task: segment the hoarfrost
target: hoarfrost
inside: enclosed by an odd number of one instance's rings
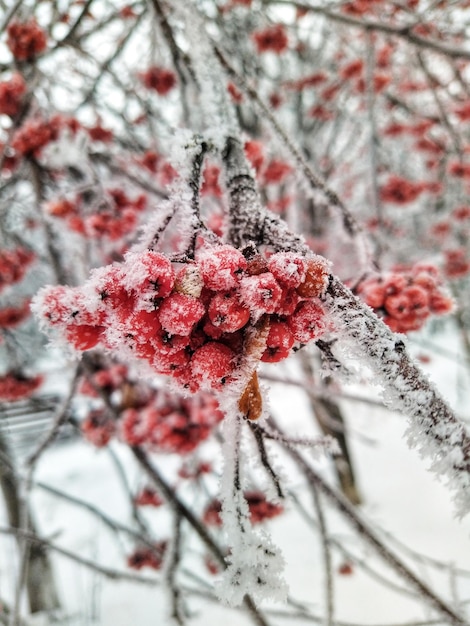
[[[266,599],[285,601],[287,594],[287,586],[282,577],[284,566],[284,559],[267,533],[259,530],[254,531],[249,518],[249,510],[241,486],[243,478],[240,472],[243,466],[241,428],[241,417],[235,405],[230,410],[226,409],[223,427],[224,441],[223,448],[224,468],[220,487],[222,507],[221,515],[231,554],[227,559],[228,566],[216,586],[216,591],[220,600],[230,606],[240,605],[246,595],[250,595],[256,603]]]

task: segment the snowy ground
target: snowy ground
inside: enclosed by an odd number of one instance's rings
[[[364,502],[360,512],[390,535],[389,545],[443,597],[455,607],[470,612],[470,603],[459,608],[459,601],[470,599],[470,519],[456,520],[449,492],[426,471],[425,465],[403,439],[407,419],[379,407],[344,401],[358,481]],[[67,619],[61,618],[60,623],[81,626],[96,624],[104,626],[153,626],[164,624],[168,608],[166,592],[159,586],[110,581],[87,568],[56,554],[54,562],[60,593],[66,607]],[[409,593],[409,588],[362,545],[352,531],[330,511],[327,515],[328,530],[359,560],[364,558],[374,571],[371,575],[355,564],[350,575],[340,574],[338,569],[348,558],[333,549],[335,604],[335,619],[353,624],[395,624],[428,619],[432,614],[422,610]],[[38,467],[36,479],[92,503],[113,518],[130,523],[130,512],[112,458],[107,450],[97,450],[82,441],[58,444],[44,456]],[[129,542],[116,540],[96,517],[36,488],[33,493],[33,503],[43,535],[72,551],[110,567],[125,571],[125,556],[132,546]],[[323,614],[324,590],[321,546],[318,538],[292,508],[268,525],[274,540],[281,547],[286,560],[286,577],[293,598],[309,604],[316,616]],[[454,406],[463,408],[468,384],[464,370],[452,358],[440,359],[425,366]],[[305,398],[300,391],[271,384],[270,401],[274,411],[288,424],[292,434],[299,434],[305,426]],[[194,626],[241,626],[250,622],[239,613],[195,597],[189,603]],[[16,564],[14,542],[3,538],[0,544],[0,597],[11,597]],[[143,483],[126,447],[114,443],[113,451],[127,469],[131,488]],[[447,563],[447,569],[434,568],[424,559],[411,558],[407,550]],[[168,520],[163,512],[155,512],[153,519],[163,537]],[[441,348],[457,354],[459,348],[452,336],[440,340]],[[290,486],[296,489],[299,478],[286,469]],[[328,460],[319,458],[315,464],[329,474]],[[398,587],[398,592],[376,580],[380,575]],[[161,466],[171,474],[173,460],[168,457]],[[468,568],[469,576],[458,576],[458,568]],[[291,623],[277,618],[271,624]],[[421,347],[413,351],[432,354]],[[4,525],[4,512],[0,511],[0,523]],[[145,570],[141,575],[152,578]]]

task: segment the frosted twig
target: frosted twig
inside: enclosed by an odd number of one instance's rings
[[[292,2],[289,0],[264,0],[264,4],[274,4],[294,6],[300,9],[304,9],[310,12],[320,14],[331,20],[368,31],[376,31],[401,38],[421,48],[431,50],[454,59],[470,59],[470,51],[462,48],[457,48],[426,36],[421,36],[412,30],[414,24],[402,26],[395,26],[382,21],[378,21],[367,19],[362,19],[349,15],[344,12],[331,11],[327,7],[318,5],[309,4],[302,2]]]
[[[165,578],[170,591],[172,603],[172,610],[171,617],[179,626],[184,626],[185,621],[183,616],[181,590],[176,580],[176,576],[181,558],[181,523],[182,519],[180,515],[176,513],[174,523],[174,530],[171,547],[170,561],[167,565],[166,574]]]
[[[16,0],[16,1],[10,8],[7,12],[1,24],[0,25],[0,35],[2,34],[18,10],[23,2],[23,0]]]
[[[7,527],[0,527],[0,534],[13,535],[25,541],[29,544],[33,544],[50,549],[67,558],[80,564],[113,580],[126,580],[132,582],[137,582],[153,586],[160,584],[156,580],[139,576],[123,571],[119,571],[99,564],[78,554],[56,545],[50,541],[37,537],[33,532]],[[18,624],[17,620],[14,624]]]
[[[155,544],[148,536],[129,527],[119,521],[112,518],[106,513],[87,501],[81,499],[66,493],[56,488],[39,481],[33,481],[33,487],[38,488],[73,505],[86,510],[98,519],[113,532],[120,532],[125,533],[138,542],[144,544],[150,549],[155,549]]]
[[[331,557],[330,546],[325,517],[321,500],[318,492],[318,488],[312,482],[312,494],[318,520],[318,526],[320,533],[324,564],[326,612],[325,617],[325,626],[331,626],[334,622],[334,592]]]
[[[196,532],[201,540],[215,557],[220,565],[225,569],[227,566],[223,552],[207,531],[205,527],[187,506],[179,499],[174,491],[169,485],[154,465],[150,463],[145,452],[139,447],[131,447],[132,451],[135,457],[159,491],[178,515],[185,519]],[[255,623],[259,626],[269,626],[269,625],[262,613],[257,609],[251,597],[247,594],[243,601],[250,615]]]
[[[72,379],[69,385],[69,391],[61,403],[57,408],[53,423],[49,431],[38,445],[34,451],[30,454],[26,460],[26,465],[31,468],[35,466],[40,457],[43,453],[54,441],[57,437],[61,428],[67,421],[69,408],[75,393],[80,373],[80,367],[77,365]]]
[[[215,53],[223,66],[235,81],[239,87],[260,109],[263,116],[270,124],[291,154],[300,170],[313,189],[320,190],[331,204],[340,211],[346,232],[352,237],[358,236],[361,231],[361,229],[355,219],[334,191],[328,187],[320,175],[315,172],[310,164],[307,163],[298,147],[294,145],[292,141],[278,122],[267,105],[263,102],[254,88],[250,87],[246,81],[236,70],[226,57],[218,45],[213,44]]]
[[[356,530],[359,534],[395,572],[412,586],[427,603],[431,607],[452,624],[457,625],[467,625],[465,619],[455,613],[453,609],[411,571],[408,566],[392,553],[359,516],[354,508],[345,497],[331,488],[323,479],[307,462],[299,452],[292,448],[286,447],[287,454],[295,461],[304,474],[309,484],[315,484],[328,500],[345,518]]]
[[[260,456],[261,463],[272,481],[277,493],[280,498],[284,498],[284,494],[279,477],[274,470],[269,460],[262,432],[255,422],[248,420],[246,421],[252,432],[256,442]]]

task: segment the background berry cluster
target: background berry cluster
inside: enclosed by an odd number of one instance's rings
[[[445,294],[442,288],[442,283],[437,269],[430,265],[418,264],[410,268],[399,268],[388,273],[368,278],[358,285],[357,292],[361,298],[379,314],[392,331],[404,333],[420,329],[431,314],[438,315],[450,312],[453,307],[453,300]]]

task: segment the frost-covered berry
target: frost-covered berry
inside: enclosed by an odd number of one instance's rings
[[[261,358],[261,361],[266,362],[278,362],[288,357],[295,340],[293,335],[287,323],[283,322],[273,322],[271,323],[266,343],[266,349]]]
[[[162,328],[156,311],[134,310],[126,321],[126,329],[135,336],[137,343],[144,343],[157,337],[157,334],[161,332]]]
[[[305,278],[297,288],[297,291],[300,296],[305,298],[318,297],[324,293],[328,283],[329,270],[327,262],[319,256],[305,259],[307,267]]]
[[[188,353],[185,349],[184,349],[168,354],[156,353],[153,363],[154,368],[161,374],[173,376],[176,376],[182,373],[188,366],[190,361],[190,357]]]
[[[214,291],[229,291],[237,287],[240,277],[247,266],[247,261],[241,252],[235,248],[229,245],[223,245],[216,248],[209,248],[202,251],[198,254],[197,259],[203,280],[206,287]]]
[[[73,345],[77,350],[84,351],[92,349],[97,346],[101,339],[105,330],[105,328],[101,326],[79,325],[69,325],[66,330],[66,335],[67,341]]]
[[[121,429],[121,435],[125,442],[132,446],[140,445],[147,440],[149,433],[149,426],[143,411],[135,409],[128,409],[122,414]]]
[[[223,332],[231,333],[237,331],[247,324],[250,318],[250,313],[249,309],[242,305],[239,301],[235,292],[227,292],[223,293],[219,292],[212,299],[208,308],[208,316],[213,325],[218,328]]]
[[[280,252],[271,256],[268,263],[269,269],[278,282],[283,286],[291,288],[296,288],[305,280],[307,269],[307,265],[304,259],[296,254],[291,252]]]
[[[276,314],[279,316],[288,316],[292,315],[295,311],[301,299],[300,295],[293,289],[283,288],[281,298],[276,310]]]
[[[249,259],[248,259],[247,263],[246,274],[250,276],[258,275],[269,271],[268,264],[267,260],[260,254],[256,254]]]
[[[303,344],[319,338],[325,332],[326,328],[324,317],[325,313],[323,308],[319,302],[311,300],[301,302],[294,314],[287,320],[290,329],[295,339]]]
[[[235,354],[229,347],[219,342],[214,341],[210,341],[196,350],[191,359],[191,372],[194,379],[204,387],[211,387],[215,389],[220,389],[225,384],[232,373],[234,368],[234,360]]]
[[[279,284],[269,271],[260,275],[244,277],[240,284],[240,300],[250,308],[256,318],[265,313],[271,314],[275,313],[280,302],[282,294],[282,290]]]
[[[163,301],[158,311],[159,320],[164,330],[173,335],[189,335],[193,327],[202,318],[205,313],[205,308],[200,300],[188,295],[179,293],[173,293]]]
[[[136,252],[128,253],[125,258],[125,263],[123,267],[123,274],[122,283],[128,291],[136,293],[139,301],[139,308],[145,308],[145,301],[149,302],[151,307],[155,299],[167,297],[171,292],[173,288],[175,280],[175,273],[171,263],[167,257],[151,250],[143,252]],[[144,306],[140,307],[141,302]]]
[[[384,284],[375,281],[360,287],[359,293],[368,306],[376,309],[380,308],[384,305],[385,295],[385,288]]]
[[[69,324],[82,325],[98,325],[104,322],[104,316],[103,312],[93,311],[94,305],[84,293],[74,288],[60,285],[56,286],[45,287],[40,290],[34,299],[32,309],[36,313],[50,324],[57,326],[64,326]]]

